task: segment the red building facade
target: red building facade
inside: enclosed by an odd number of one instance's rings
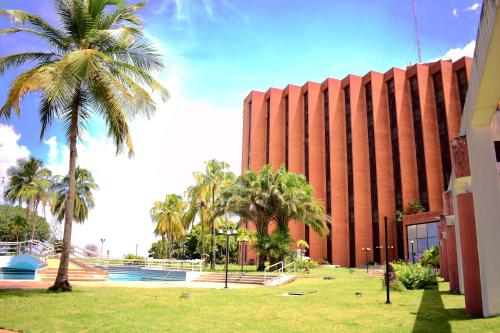
[[[330,235],[322,238],[301,223],[291,222],[290,229],[294,240],[304,239],[310,244],[309,256],[314,259],[323,259],[342,266],[360,266],[366,263],[364,248],[370,248],[369,259],[380,263],[384,257],[384,216],[389,217],[389,256],[391,260],[402,258],[408,259],[433,245],[438,245],[438,228],[443,209],[443,193],[448,186],[451,173],[450,140],[458,135],[471,67],[471,58],[463,58],[455,62],[443,61],[410,66],[404,69],[393,68],[385,73],[370,72],[362,77],[350,75],[341,80],[328,79],[321,83],[309,82],[302,86],[289,85],[282,89],[272,88],[265,92],[252,91],[244,100],[242,171],[249,169],[256,171],[269,162],[275,169],[284,164],[289,171],[303,173],[313,187],[315,196],[324,203],[327,213],[331,216]],[[418,199],[425,208],[425,213],[409,214],[408,204]],[[400,224],[394,222],[395,211],[406,211],[406,215]],[[255,260],[255,253],[249,250],[246,260]]]

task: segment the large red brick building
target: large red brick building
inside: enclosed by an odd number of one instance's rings
[[[289,171],[303,173],[314,188],[315,197],[323,201],[328,214],[332,217],[329,237],[321,238],[301,223],[291,222],[291,232],[294,240],[303,239],[310,243],[309,256],[316,260],[321,258],[343,266],[360,266],[366,263],[364,248],[370,248],[367,259],[381,262],[385,255],[384,249],[379,247],[384,241],[384,216],[389,218],[389,259],[409,258],[411,240],[414,246],[413,253],[419,253],[433,245],[438,245],[438,223],[443,212],[443,193],[448,186],[451,173],[450,140],[458,135],[471,68],[471,58],[463,58],[455,62],[441,61],[410,66],[405,69],[393,68],[385,73],[370,72],[363,76],[349,75],[342,80],[328,79],[321,83],[309,82],[302,86],[289,85],[282,89],[271,88],[266,92],[252,91],[244,100],[242,172],[248,169],[257,170],[269,162],[276,169],[283,163]],[[409,203],[419,200],[425,208],[425,213],[406,215],[400,228],[394,221],[395,211],[407,211]],[[255,254],[250,250],[246,260],[255,259]]]

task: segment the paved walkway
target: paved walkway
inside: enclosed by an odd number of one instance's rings
[[[70,283],[75,287],[124,287],[131,288],[129,287],[138,288],[176,288],[180,287],[189,288],[206,288],[219,289],[224,288],[224,283],[206,282],[173,281],[166,282],[152,281],[116,281],[94,282],[75,281]],[[53,282],[47,281],[17,280],[0,280],[0,290],[15,289],[45,289],[51,286]],[[228,286],[231,289],[238,289],[262,287],[258,285],[238,284],[229,283]]]

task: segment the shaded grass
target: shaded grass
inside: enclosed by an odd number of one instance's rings
[[[408,291],[392,294],[393,305],[385,305],[385,294],[379,278],[366,279],[350,277],[346,275],[331,281],[326,281],[319,278],[300,279],[289,285],[235,290],[174,288],[159,289],[110,287],[94,288],[77,288],[73,293],[48,294],[45,290],[0,291],[0,327],[33,332],[190,332],[357,332],[494,332],[500,330],[500,318],[484,319],[470,319],[464,316],[464,297],[445,293],[448,283],[439,283],[439,287],[423,291]],[[317,291],[305,296],[279,296],[289,291]],[[189,300],[180,298],[183,292],[190,292]],[[356,291],[364,293],[361,297],[355,296]]]

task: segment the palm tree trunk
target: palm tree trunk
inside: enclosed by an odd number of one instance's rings
[[[37,215],[36,213],[38,204],[37,203],[33,203],[33,209],[32,209],[34,213],[32,215],[33,222],[32,223],[32,230],[31,241],[33,241],[35,237],[36,225],[36,219]]]
[[[216,251],[216,233],[215,222],[215,218],[210,219],[212,220],[212,246],[211,265],[211,270],[214,271],[215,271],[215,267]]]
[[[204,240],[205,232],[204,228],[205,220],[204,222],[201,218],[201,233],[202,251],[202,259],[205,260],[206,253],[205,252],[205,238]]]
[[[66,205],[63,239],[63,245],[60,259],[60,263],[56,279],[53,286],[49,288],[49,290],[56,291],[71,291],[72,288],[68,280],[68,271],[71,243],[72,226],[76,187],[75,180],[75,175],[77,152],[78,122],[78,116],[81,92],[78,88],[73,98],[72,105],[72,109],[70,129],[70,136],[69,140],[70,148],[69,171],[69,189]]]
[[[215,271],[216,248],[216,238],[215,217],[215,187],[216,186],[212,185],[212,216],[211,220],[212,224],[212,246],[211,267],[211,271]]]
[[[167,243],[165,235],[162,234],[161,236],[162,240],[162,251],[161,255],[162,259],[166,259],[167,257],[167,251],[168,253],[167,247]]]

